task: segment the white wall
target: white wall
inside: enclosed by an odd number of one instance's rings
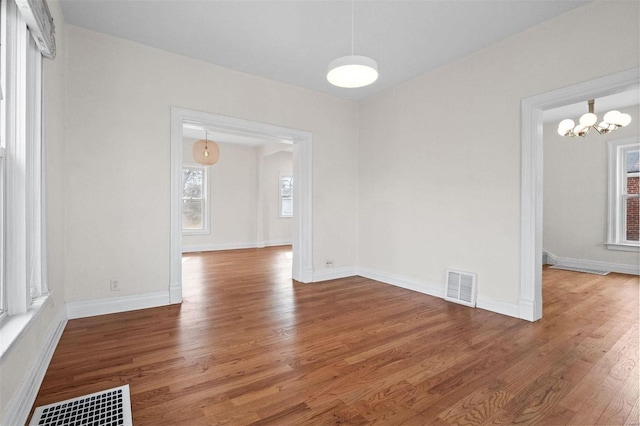
[[[639,260],[637,252],[627,252],[608,250],[605,244],[607,238],[608,172],[608,164],[607,141],[635,137],[639,134],[640,109],[636,106],[620,109],[632,115],[633,120],[630,125],[607,135],[590,134],[583,138],[570,138],[557,135],[557,122],[544,123],[544,190],[543,245],[544,249],[561,258],[606,262],[625,265],[637,265]],[[596,112],[600,117],[607,111],[599,111],[596,103]],[[588,108],[585,101],[585,113]],[[567,117],[575,120],[579,117]]]
[[[313,134],[313,259],[315,268],[321,268],[324,258],[335,258],[338,265],[353,266],[356,261],[357,169],[357,105],[352,102],[233,71],[181,56],[68,25],[67,86],[67,152],[66,161],[67,177],[66,254],[67,302],[115,296],[109,289],[109,278],[119,278],[122,289],[117,296],[169,291],[170,172],[170,107],[173,106],[308,131]]]
[[[415,287],[443,290],[446,269],[450,267],[478,273],[478,304],[507,312],[516,312],[519,294],[520,208],[520,104],[522,99],[639,65],[638,2],[593,2],[383,93],[361,104],[359,122],[359,267],[388,277],[390,281],[412,281]],[[611,51],[611,45],[616,50],[608,55],[579,54],[586,49],[590,52]]]
[[[219,161],[208,168],[210,234],[183,235],[183,252],[217,250],[287,244],[292,244],[292,218],[279,218],[278,202],[279,198],[278,186],[279,171],[292,173],[292,163],[293,157],[291,152],[272,152],[261,147],[229,143],[217,142],[221,152]],[[185,138],[183,152],[184,164],[193,164],[192,146],[197,139]]]
[[[221,152],[219,161],[215,165],[208,167],[208,173],[210,234],[201,235],[183,235],[183,248],[198,251],[249,245],[255,241],[256,233],[257,185],[256,155],[254,147],[232,144],[218,143]],[[186,164],[194,164],[192,154],[192,148],[194,140],[185,143],[183,155]]]
[[[47,250],[47,277],[50,294],[48,303],[43,307],[41,313],[30,325],[23,334],[3,357],[0,363],[0,424],[9,424],[4,421],[9,406],[15,399],[25,395],[18,392],[38,391],[34,389],[25,389],[26,381],[37,369],[36,363],[40,360],[47,342],[46,336],[52,333],[64,316],[65,287],[64,282],[64,216],[65,210],[64,133],[65,76],[64,58],[67,47],[65,36],[63,16],[58,1],[49,1],[49,7],[55,20],[56,30],[57,56],[55,60],[43,59],[43,94],[45,125],[44,129],[45,151],[46,204]]]

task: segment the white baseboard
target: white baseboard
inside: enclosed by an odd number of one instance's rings
[[[506,302],[485,297],[478,295],[476,302],[476,307],[482,309],[508,316],[520,318],[520,312],[519,305],[514,303],[510,303]]]
[[[445,294],[445,288],[444,284],[431,283],[426,281],[418,280],[412,278],[401,276],[367,268],[358,268],[358,275],[367,278],[407,289],[436,297],[443,298]]]
[[[518,317],[527,321],[534,322],[538,320],[536,313],[541,311],[541,309],[534,301],[522,298],[518,302]],[[543,302],[540,300],[536,302],[538,303]]]
[[[600,270],[602,270],[619,273],[635,275],[640,275],[640,265],[626,264],[621,264],[609,262],[598,261],[579,259],[557,257],[554,265],[567,267]]]
[[[547,264],[551,265],[555,265],[558,261],[558,257],[554,254],[550,252],[547,250],[543,250],[543,265]]]
[[[358,275],[367,278],[407,289],[443,299],[445,295],[445,284],[434,283],[401,276],[367,268],[358,268]],[[519,309],[517,304],[513,304],[485,297],[479,295],[477,298],[476,307],[482,309],[500,314],[518,318],[519,316]]]
[[[142,309],[157,307],[171,304],[170,292],[157,292],[151,293],[103,299],[86,300],[66,303],[67,317],[71,319],[88,317]]]
[[[313,271],[313,282],[318,282],[349,277],[357,275],[357,269],[354,267],[343,267],[339,268],[328,268],[322,271]]]
[[[273,246],[289,245],[293,244],[291,240],[268,240],[270,241],[252,242],[228,243],[212,243],[192,245],[183,245],[182,249],[182,253],[184,253],[230,250],[254,248],[261,248]]]
[[[182,303],[182,286],[180,282],[180,284],[172,283],[169,290],[170,299],[170,303],[173,304],[178,304]]]
[[[28,370],[25,378],[20,386],[15,392],[12,400],[7,407],[0,424],[5,425],[21,425],[26,424],[31,409],[34,403],[41,384],[53,355],[67,322],[66,310],[64,308],[59,310],[55,318],[43,339],[41,348],[38,352],[37,358]]]

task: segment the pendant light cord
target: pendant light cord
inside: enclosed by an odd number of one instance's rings
[[[353,57],[354,53],[354,0],[352,0],[351,5],[351,28],[352,32],[351,37],[351,54]]]

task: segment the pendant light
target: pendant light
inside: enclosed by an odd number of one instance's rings
[[[332,84],[338,87],[347,88],[354,88],[363,87],[371,84],[377,80],[378,76],[378,69],[376,61],[366,56],[362,56],[354,55],[354,4],[352,0],[351,5],[351,55],[340,57],[330,62],[328,67],[327,80]]]
[[[579,124],[575,125],[574,121],[570,119],[563,120],[559,123],[558,132],[561,136],[566,136],[573,137],[578,136],[583,137],[587,135],[591,129],[595,129],[600,134],[605,134],[615,130],[621,127],[626,127],[631,121],[631,116],[626,113],[621,113],[615,110],[607,112],[604,116],[602,121],[597,125],[598,119],[594,112],[595,99],[590,99],[588,103],[589,112],[582,115],[579,120]]]
[[[219,146],[213,141],[208,141],[208,133],[209,132],[205,131],[205,139],[203,140],[201,139],[194,143],[192,152],[194,160],[199,164],[208,165],[213,165],[219,160],[220,152]]]

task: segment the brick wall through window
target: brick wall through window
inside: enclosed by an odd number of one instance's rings
[[[640,233],[640,198],[632,198],[627,200],[626,225],[626,239],[629,241],[639,241]],[[639,188],[640,176],[627,177],[627,194],[639,194]]]

